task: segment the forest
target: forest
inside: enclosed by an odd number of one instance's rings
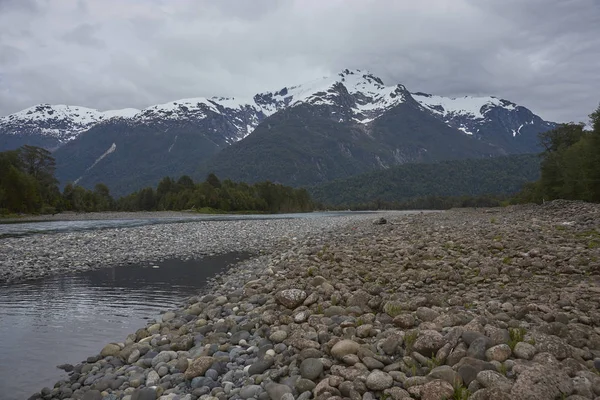
[[[541,155],[541,178],[535,182],[527,184],[521,192],[513,199],[514,203],[540,202],[556,199],[581,200],[591,202],[600,202],[600,105],[590,116],[590,122],[591,130],[586,130],[583,123],[576,124],[572,123],[561,125],[553,130],[540,134],[540,141],[544,149]]]
[[[552,130],[538,135],[544,150],[540,155],[523,155],[485,159],[460,160],[428,164],[409,164],[357,176],[306,189],[289,187],[267,181],[253,184],[220,179],[211,172],[203,182],[195,182],[186,174],[176,180],[165,176],[156,187],[148,187],[115,200],[106,185],[99,183],[91,190],[73,183],[67,183],[61,193],[55,174],[56,165],[51,153],[43,148],[26,145],[16,150],[0,152],[0,215],[15,214],[54,214],[59,212],[193,210],[200,212],[253,212],[268,213],[305,212],[317,209],[446,209],[456,207],[486,207],[522,203],[536,203],[556,199],[566,199],[600,202],[600,105],[590,116],[591,131],[582,123],[563,124]]]
[[[177,181],[167,176],[161,180],[156,188],[148,187],[116,200],[110,195],[109,188],[103,184],[97,184],[92,191],[72,183],[67,183],[61,193],[55,175],[55,161],[50,152],[41,148],[27,145],[15,150],[0,153],[0,215],[17,214],[53,214],[65,211],[87,212],[100,211],[132,211],[191,210],[202,212],[249,212],[272,213],[311,211],[314,206],[307,191],[268,182],[260,182],[252,185],[225,180],[221,182],[214,174],[209,174],[205,182],[194,182],[189,176],[181,176]]]

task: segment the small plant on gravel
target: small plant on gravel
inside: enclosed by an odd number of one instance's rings
[[[557,230],[562,231],[566,230],[566,227],[563,225],[556,225],[555,228]]]
[[[307,275],[310,277],[315,276],[316,272],[316,268],[311,266],[307,270]]]
[[[441,362],[435,355],[431,357],[427,362],[429,369],[431,370],[441,365]]]
[[[393,318],[401,314],[402,312],[402,308],[401,304],[394,302],[387,302],[384,306],[384,312],[386,313]]]
[[[468,303],[464,303],[464,305],[463,305],[466,310],[470,310],[475,308],[475,305],[473,303],[467,302]]]
[[[360,317],[356,320],[356,325],[357,327],[362,325],[364,324],[364,320]]]
[[[466,400],[470,397],[470,393],[467,388],[461,385],[458,385],[454,387],[454,391],[452,396],[449,400]]]
[[[494,217],[490,219],[490,223],[495,224],[497,223],[497,219]]]
[[[522,342],[527,331],[523,328],[509,328],[509,331],[510,339],[508,342],[509,347],[510,347],[513,352],[515,347],[518,342]]]
[[[317,307],[317,314],[323,314],[324,310],[323,311],[323,306],[320,304],[318,304]]]
[[[411,350],[418,336],[418,332],[416,331],[409,331],[405,333],[404,338],[404,342],[406,346],[407,351]]]
[[[506,257],[502,260],[503,264],[507,265],[512,263],[512,257],[508,257],[508,256]]]
[[[501,364],[498,368],[498,372],[505,376],[506,376],[508,370],[506,365],[505,364]]]
[[[412,377],[418,376],[417,375],[417,368],[416,364],[412,364],[410,368],[410,372]]]

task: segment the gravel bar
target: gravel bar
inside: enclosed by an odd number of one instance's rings
[[[162,224],[134,227],[60,233],[38,234],[22,237],[0,239],[0,284],[39,278],[49,275],[76,272],[99,268],[145,262],[151,263],[173,258],[188,259],[231,252],[245,252],[256,254],[270,250],[277,246],[284,248],[305,235],[327,232],[354,222],[378,217],[377,212],[344,216],[322,217],[311,216],[287,219],[208,221]],[[86,215],[91,219],[167,218],[185,216],[190,214],[174,212],[159,212],[155,213],[109,213],[69,214],[73,219]],[[390,212],[384,215],[394,215]]]
[[[100,353],[79,364],[61,366],[70,373],[69,377],[33,395],[30,399],[137,400],[221,400],[230,399],[293,400],[323,399],[342,400],[406,399],[537,400],[564,399],[600,399],[600,205],[557,201],[540,206],[521,206],[487,210],[452,210],[445,213],[386,216],[387,221],[355,220],[308,233],[272,252],[241,263],[215,278],[207,289],[119,342],[107,344]]]

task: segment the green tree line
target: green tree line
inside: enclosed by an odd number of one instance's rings
[[[108,187],[101,183],[96,185],[93,190],[71,183],[66,184],[61,193],[55,175],[55,161],[50,152],[41,148],[27,145],[12,151],[0,152],[0,214],[22,213],[35,214],[52,214],[64,211],[90,212],[94,211],[189,210],[236,212],[261,212],[270,213],[311,211],[314,205],[307,191],[268,182],[261,182],[252,185],[225,180],[221,182],[214,174],[210,174],[204,182],[195,183],[189,176],[183,176],[176,180],[166,177],[161,180],[156,188],[148,187],[116,200],[111,195]]]
[[[535,182],[526,185],[522,191],[512,201],[516,203],[534,202],[536,203],[556,199],[581,200],[592,202],[600,202],[600,105],[590,116],[591,130],[586,130],[583,123],[573,123],[563,124],[553,130],[540,134],[539,138],[544,150],[541,156],[541,178]]]

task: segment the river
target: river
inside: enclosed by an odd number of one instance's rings
[[[67,375],[55,367],[63,363],[76,364],[99,352],[107,343],[124,341],[127,335],[146,325],[147,320],[156,317],[163,311],[174,308],[185,298],[199,293],[206,280],[225,268],[230,263],[246,257],[242,254],[231,254],[194,261],[169,260],[153,265],[148,264],[109,268],[70,275],[55,276],[29,282],[0,286],[0,385],[0,398],[4,400],[22,400],[45,387],[53,387],[54,383]]]

